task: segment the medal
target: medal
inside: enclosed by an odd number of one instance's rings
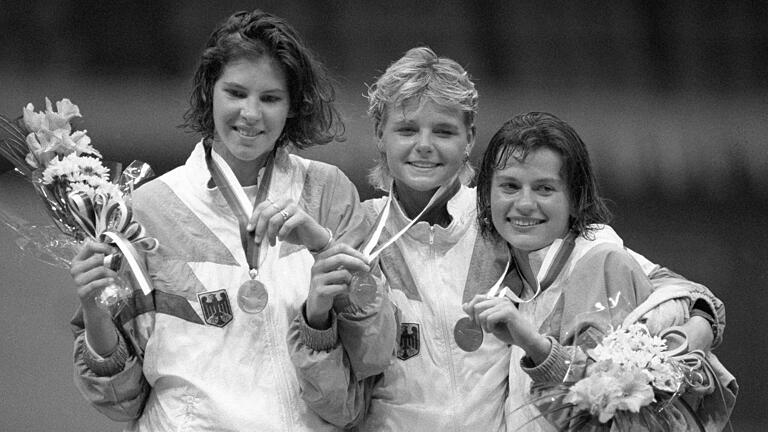
[[[457,321],[454,327],[454,338],[459,348],[467,352],[473,352],[480,348],[483,342],[484,336],[481,327],[473,320],[468,317],[464,317]]]
[[[349,286],[349,298],[352,303],[361,308],[374,302],[376,298],[378,287],[377,283],[370,272],[357,271],[353,273]]]
[[[249,279],[241,284],[237,293],[237,303],[242,311],[251,314],[256,314],[264,310],[268,302],[269,295],[266,287],[262,281],[258,280],[261,243],[255,243],[254,233],[246,230],[247,224],[254,207],[267,198],[275,155],[274,150],[269,156],[265,164],[264,173],[257,192],[255,203],[252,205],[234,174],[224,160],[212,150],[211,145],[206,145],[206,160],[211,176],[238,220],[241,242],[249,268]]]
[[[386,224],[392,203],[394,190],[394,183],[390,183],[390,192],[387,197],[383,210],[379,215],[373,231],[369,234],[368,239],[362,249],[362,252],[372,266],[373,261],[383,250],[405,234],[410,227],[419,222],[428,211],[444,203],[453,196],[460,186],[460,184],[455,177],[445,185],[441,185],[421,212],[403,228],[380,246],[374,251]],[[349,285],[349,298],[352,303],[361,308],[371,304],[375,301],[377,293],[377,283],[371,274],[367,272],[354,272]]]
[[[555,280],[567,261],[575,245],[576,232],[570,231],[565,238],[555,240],[546,255],[541,268],[537,277],[533,278],[528,272],[521,272],[518,265],[513,270],[517,272],[520,279],[511,277],[511,281],[516,281],[522,296],[522,280],[528,281],[530,286],[535,284],[536,289],[529,299],[523,299],[515,293],[515,289],[510,289],[509,283],[505,283],[510,275],[510,267],[513,260],[513,253],[517,262],[524,258],[516,248],[512,253],[508,250],[508,259],[505,269],[500,278],[490,289],[486,296],[489,298],[505,296],[510,300],[516,303],[527,303],[533,301],[540,293],[548,288]],[[469,352],[476,351],[483,343],[483,333],[481,327],[468,317],[464,317],[455,323],[454,332],[454,338],[458,346],[463,350]]]
[[[268,302],[268,293],[264,284],[256,279],[256,275],[252,269],[251,274],[251,279],[246,281],[239,287],[237,295],[237,303],[241,310],[247,313],[255,314],[261,312],[266,306]]]

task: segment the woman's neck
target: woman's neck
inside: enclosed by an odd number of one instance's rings
[[[417,217],[426,207],[438,189],[427,191],[419,191],[411,188],[401,182],[395,180],[396,195],[399,203],[408,218],[413,219]],[[452,220],[447,208],[448,199],[444,199],[440,203],[427,211],[420,219],[427,222],[431,225],[439,225],[445,227],[449,225]]]
[[[258,183],[259,172],[269,158],[270,152],[265,153],[252,160],[241,160],[230,153],[223,144],[213,141],[213,150],[225,161],[232,171],[242,187],[257,185]]]
[[[537,280],[537,276],[541,268],[548,249],[552,245],[533,251],[524,251],[514,248],[513,250],[521,272],[528,281],[532,283],[532,282]]]

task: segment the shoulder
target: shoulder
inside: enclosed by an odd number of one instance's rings
[[[292,170],[303,173],[305,185],[324,187],[333,186],[337,184],[352,185],[352,183],[343,171],[336,166],[325,162],[309,159],[293,154],[289,154],[288,159]]]
[[[169,185],[169,181],[173,183],[174,178],[179,176],[180,167],[173,170],[157,178],[151,180],[141,185],[133,191],[131,198],[134,206],[143,206],[143,204],[157,202],[161,202],[167,198],[168,194],[172,193],[172,189]]]
[[[362,202],[362,206],[365,212],[367,218],[374,220],[376,219],[383,209],[387,201],[387,195],[382,197],[374,198],[366,200]]]

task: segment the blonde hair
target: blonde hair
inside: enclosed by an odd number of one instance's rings
[[[449,107],[458,106],[464,114],[464,121],[469,131],[473,129],[478,107],[478,94],[474,84],[463,67],[451,59],[437,56],[434,51],[426,47],[417,47],[406,52],[404,56],[390,65],[387,69],[368,90],[367,98],[369,102],[368,115],[373,120],[375,137],[380,137],[385,123],[389,107],[404,106],[413,101],[422,102],[427,99],[439,105]],[[392,178],[380,145],[378,145],[381,154],[368,176],[369,182],[378,189],[387,191]],[[462,184],[469,184],[474,176],[474,171],[467,157],[458,175]]]

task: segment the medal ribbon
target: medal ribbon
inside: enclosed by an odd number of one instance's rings
[[[255,277],[258,273],[261,243],[255,243],[255,233],[247,231],[247,225],[254,208],[266,199],[269,190],[277,147],[270,153],[265,163],[264,173],[259,185],[255,202],[252,206],[250,201],[235,175],[224,159],[212,150],[212,146],[206,141],[205,148],[206,164],[214,182],[221,192],[227,203],[234,213],[238,221],[241,242],[249,267],[251,279]]]
[[[444,185],[441,185],[421,212],[414,218],[403,228],[392,236],[384,243],[375,250],[373,250],[379,240],[387,220],[393,200],[394,188],[394,183],[390,183],[390,192],[386,200],[384,208],[378,219],[375,227],[368,241],[362,249],[363,254],[368,258],[369,262],[374,259],[386,248],[406,233],[408,229],[420,221],[427,212],[437,207],[446,203],[456,192],[461,187],[456,176],[451,181]]]
[[[104,193],[96,193],[93,198],[84,192],[71,192],[67,197],[67,205],[73,218],[86,234],[95,240],[112,244],[116,246],[126,260],[134,276],[145,295],[151,294],[153,288],[149,281],[149,275],[144,263],[139,257],[139,251],[146,252],[153,252],[159,247],[157,239],[147,236],[143,226],[133,219],[132,211],[123,198]]]
[[[510,254],[506,268],[503,274],[497,283],[493,286],[489,292],[489,296],[501,295],[502,293],[515,303],[527,303],[533,301],[540,293],[548,288],[555,280],[563,268],[574,248],[575,244],[576,233],[571,231],[562,239],[557,239],[553,242],[548,251],[536,278],[530,274],[520,269],[520,266],[516,266],[516,270],[521,278],[529,283],[535,290],[534,294],[528,299],[523,299],[517,295],[514,290],[507,286],[502,289],[500,289],[509,274],[512,260],[512,252]],[[519,250],[512,248],[516,262],[520,262],[528,259]],[[522,296],[522,289],[520,293]]]

